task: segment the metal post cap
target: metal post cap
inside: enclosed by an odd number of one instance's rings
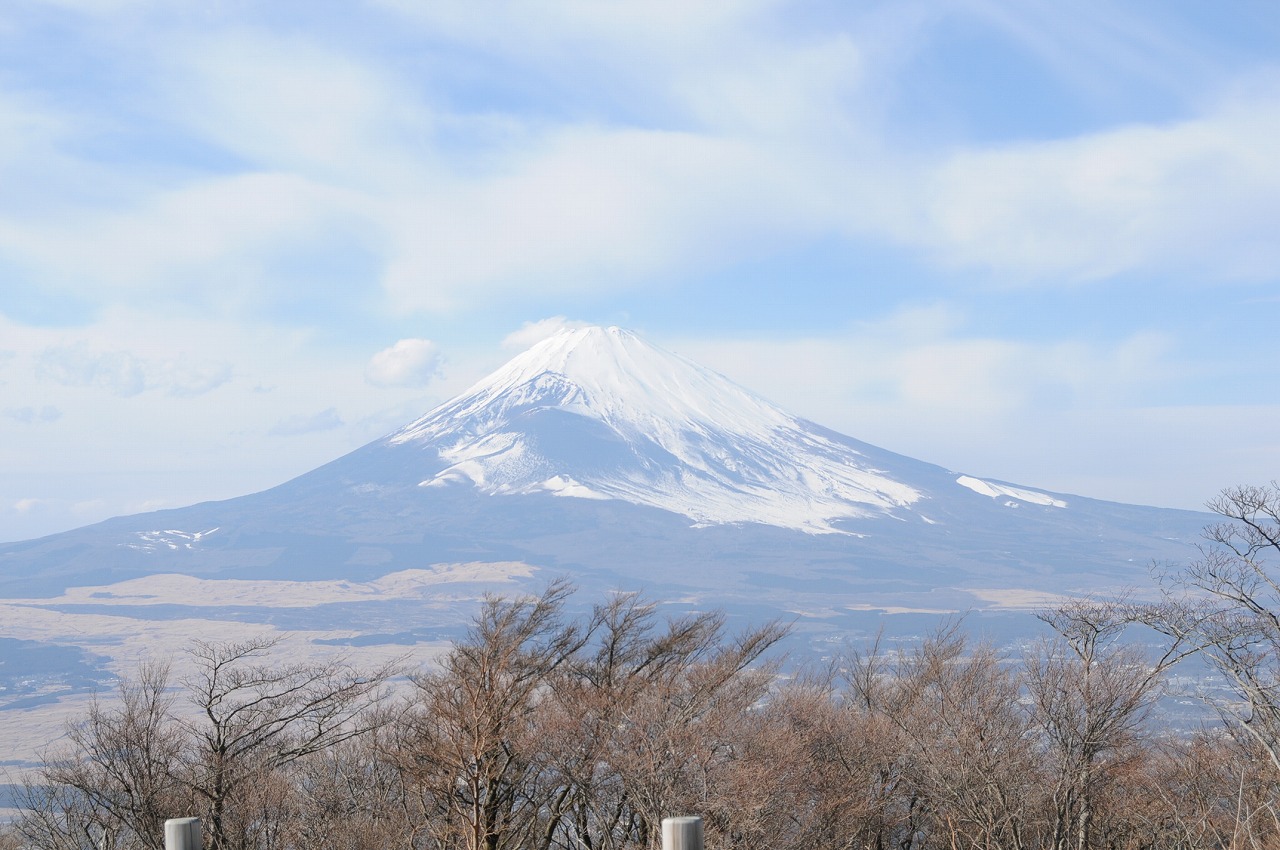
[[[168,819],[165,823],[165,850],[202,850],[202,838],[201,827],[199,818],[193,817]]]

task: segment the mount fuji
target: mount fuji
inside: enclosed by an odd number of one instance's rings
[[[513,592],[566,575],[593,598],[615,589],[638,589],[674,607],[719,607],[745,622],[781,617],[795,622],[795,642],[816,650],[887,626],[909,631],[941,612],[960,612],[997,626],[1061,596],[1144,585],[1150,563],[1187,560],[1207,514],[1116,504],[963,474],[878,448],[791,415],[715,373],[617,328],[585,328],[547,338],[462,394],[380,440],[270,490],[233,499],[114,519],[36,540],[0,546],[0,658],[37,651],[77,653],[80,687],[65,675],[46,686],[74,693],[98,671],[118,671],[161,645],[248,629],[287,632],[313,648],[337,646],[361,652],[439,642],[459,633],[486,590]],[[0,668],[0,698],[39,699],[40,690],[7,682]]]
[[[1176,541],[1194,539],[1206,518],[1202,514],[1108,503],[960,474],[878,448],[793,416],[711,370],[658,348],[624,329],[593,327],[562,332],[524,352],[465,392],[383,439],[273,489],[236,499],[115,519],[51,537],[0,547],[0,593],[60,591],[77,584],[172,572],[224,578],[354,578],[467,557],[527,561],[545,569],[608,575],[627,584],[647,584],[667,574],[691,577],[726,560],[781,581],[807,575],[843,586],[859,578],[927,592],[1019,580],[1039,590],[1064,592],[1129,581],[1152,558],[1185,554]]]

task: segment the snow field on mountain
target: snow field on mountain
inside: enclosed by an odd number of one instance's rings
[[[577,498],[613,498],[679,513],[699,524],[754,522],[816,533],[836,532],[832,520],[869,515],[912,504],[922,497],[919,491],[870,466],[865,457],[710,370],[655,347],[619,328],[586,328],[564,332],[533,347],[461,395],[388,438],[388,445],[434,444],[447,467],[421,483],[429,487],[464,481],[496,496],[542,492]],[[617,454],[601,465],[540,450],[537,435],[531,429],[538,415],[553,412],[585,419],[599,426],[599,439]]]

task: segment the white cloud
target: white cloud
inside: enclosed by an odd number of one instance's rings
[[[1270,153],[1280,132],[1280,100],[1270,97],[1234,101],[1193,120],[1165,126],[1131,126],[1058,141],[966,150],[951,155],[911,187],[912,201],[896,207],[899,215],[882,219],[900,240],[930,248],[944,263],[984,267],[1018,277],[1101,279],[1128,272],[1156,270],[1186,278],[1191,272],[1212,280],[1268,277],[1280,264],[1280,249],[1271,226],[1280,216],[1280,161]]]
[[[614,110],[633,109],[652,118],[649,127],[686,130],[721,137],[747,132],[779,137],[841,122],[847,96],[868,79],[863,46],[848,31],[867,28],[856,10],[845,18],[849,28],[796,26],[794,5],[776,0],[747,0],[731,3],[691,3],[678,0],[626,0],[604,4],[577,0],[508,4],[487,7],[451,0],[426,4],[403,0],[381,0],[435,39],[444,38],[509,62],[527,75],[559,85],[569,97],[610,99]],[[859,34],[865,41],[877,46],[881,32]],[[634,126],[634,122],[620,121],[617,126]]]
[[[14,92],[0,88],[0,169],[28,167],[32,159],[41,157],[66,131],[65,122],[49,110]]]
[[[175,360],[167,361],[159,365],[157,375],[152,379],[155,384],[164,388],[167,393],[176,396],[192,396],[201,395],[221,386],[232,378],[232,367],[226,363],[193,363],[186,356],[181,356]]]
[[[55,406],[45,405],[37,409],[31,406],[27,406],[19,408],[10,408],[3,411],[6,417],[22,424],[45,423],[53,422],[61,418],[63,414],[61,410]]]
[[[36,376],[70,387],[96,387],[121,396],[133,396],[147,389],[147,380],[142,362],[130,353],[122,351],[94,352],[84,342],[71,346],[46,349],[36,358]]]
[[[566,330],[588,327],[591,323],[567,319],[563,316],[555,316],[535,321],[525,322],[519,329],[507,335],[501,343],[504,348],[522,351],[531,347],[541,341]]]
[[[1065,338],[1035,342],[974,335],[961,313],[937,307],[903,312],[835,334],[787,338],[678,338],[659,341],[667,348],[709,366],[794,413],[857,439],[961,472],[1065,493],[1171,507],[1195,508],[1227,484],[1265,480],[1280,463],[1280,444],[1272,427],[1275,405],[1167,404],[1168,393],[1190,368],[1179,359],[1178,340],[1160,334],[1136,333],[1108,342]]]
[[[273,436],[296,436],[337,429],[345,424],[334,406],[312,414],[296,415],[283,419],[270,429],[269,434]]]
[[[771,7],[786,11],[778,0],[745,0],[733,3],[690,3],[679,0],[627,0],[604,4],[583,0],[538,0],[481,8],[464,0],[441,0],[427,4],[404,0],[376,0],[377,4],[397,11],[422,30],[438,38],[445,38],[509,56],[558,63],[573,59],[572,50],[594,62],[625,67],[640,52],[666,65],[714,47],[718,40],[737,41]]]
[[[0,250],[38,271],[51,287],[100,296],[104,287],[119,292],[169,290],[187,295],[212,295],[231,302],[253,298],[260,287],[268,284],[261,265],[281,248],[296,245],[300,240],[321,238],[350,204],[343,194],[287,174],[254,173],[207,180],[152,193],[135,208],[103,213],[92,209],[62,214],[56,219],[0,220]]]
[[[1141,405],[1164,389],[1182,369],[1172,355],[1172,340],[1158,334],[1135,333],[1109,344],[1066,339],[1039,342],[978,336],[968,331],[962,314],[944,307],[905,310],[878,321],[854,325],[844,334],[783,339],[681,339],[667,346],[707,365],[798,414],[848,434],[892,447],[894,432],[943,436],[938,423],[946,423],[945,433],[960,443],[980,440],[1017,426],[1018,418],[1056,414],[1068,409],[1100,410]]]
[[[226,383],[231,378],[231,367],[225,363],[194,363],[184,355],[171,359],[145,359],[122,350],[96,351],[82,341],[69,345],[46,348],[36,356],[36,376],[70,387],[99,388],[119,396],[133,396],[148,390],[161,389],[173,396],[189,396],[202,395]]]
[[[248,160],[252,169],[303,174],[334,186],[392,187],[421,170],[432,154],[421,142],[431,142],[432,115],[411,86],[381,72],[379,65],[299,37],[272,37],[248,31],[191,39],[172,46],[166,56],[174,74],[165,84],[176,113],[202,136]]]
[[[18,353],[5,364],[0,400],[0,508],[23,498],[46,499],[40,508],[21,516],[0,510],[0,540],[23,539],[138,510],[159,498],[165,507],[236,496],[265,489],[318,466],[416,418],[439,399],[434,393],[395,398],[395,412],[387,413],[388,393],[365,382],[366,351],[362,343],[334,344],[333,337],[303,330],[148,305],[146,310],[118,308],[103,311],[85,326],[32,328],[0,315],[0,346]],[[146,389],[130,397],[92,386],[68,386],[35,373],[41,353],[66,349],[85,355],[80,379],[95,377],[94,354],[124,353],[139,366]],[[37,420],[45,404],[63,412],[55,424],[39,428],[4,415],[4,410],[30,407]],[[217,390],[193,395],[221,371],[224,363],[230,376]],[[323,411],[341,399],[341,415]]]
[[[1280,127],[1280,105],[1261,83],[1202,109],[1199,117],[1163,125],[1137,124],[1053,141],[946,148],[925,139],[902,145],[885,125],[879,76],[896,70],[875,46],[885,32],[919,50],[932,16],[909,10],[852,16],[835,29],[778,35],[771,21],[788,10],[775,2],[721,5],[536,3],[481,11],[465,3],[393,4],[433,38],[506,61],[588,102],[620,89],[641,119],[609,111],[554,115],[541,103],[466,112],[446,96],[452,77],[431,88],[414,85],[400,66],[299,35],[275,36],[242,28],[179,37],[159,53],[167,102],[198,141],[244,160],[236,169],[203,178],[138,178],[130,205],[107,212],[87,204],[44,218],[26,215],[0,219],[0,251],[51,285],[95,298],[112,289],[142,297],[157,291],[252,310],[265,290],[306,290],[306,276],[281,273],[281,254],[314,252],[340,234],[375,256],[370,276],[403,311],[470,309],[532,291],[546,295],[636,290],[677,269],[682,276],[839,233],[921,248],[942,264],[990,269],[1002,278],[1101,278],[1132,271],[1214,271],[1213,278],[1266,275],[1280,260],[1269,226],[1280,212],[1280,167],[1268,151]],[[1025,38],[1026,22],[979,5],[968,13]],[[37,110],[13,108],[13,121],[44,126]],[[1034,47],[1051,62],[1057,47]]]
[[[396,303],[410,310],[460,307],[533,286],[546,293],[629,288],[673,268],[708,266],[838,231],[860,238],[885,238],[927,250],[942,264],[992,269],[1002,277],[1097,278],[1138,270],[1226,269],[1229,277],[1262,274],[1280,259],[1267,230],[1279,207],[1275,158],[1267,155],[1280,113],[1262,85],[1233,104],[1202,109],[1200,117],[1168,125],[1136,125],[1052,141],[945,148],[927,139],[895,140],[881,118],[881,74],[898,70],[874,48],[883,31],[915,41],[900,52],[918,51],[938,18],[913,11],[856,17],[828,36],[770,37],[761,23],[777,10],[771,3],[690,12],[661,4],[619,4],[606,10],[558,4],[503,9],[506,26],[460,3],[418,5],[391,2],[425,28],[552,75],[565,55],[631,93],[660,119],[645,130],[623,124],[564,124],[517,137],[488,158],[502,167],[436,183],[438,201],[407,204],[385,283]],[[1167,79],[1140,57],[1181,55],[1185,52],[1101,8],[1091,11],[1096,30],[1115,34],[1110,41],[1079,25],[1066,40],[1112,57],[1126,77]],[[984,20],[1019,39],[1034,41],[1027,19],[988,4],[955,4],[948,12]],[[1030,44],[1035,53],[1054,67],[1065,55],[1061,43]],[[637,80],[626,69],[639,56],[646,75]],[[693,16],[687,25],[667,26],[683,13]]]
[[[438,373],[443,359],[435,343],[427,339],[410,338],[397,341],[394,345],[375,354],[368,363],[365,373],[367,380],[376,386],[389,387],[415,387],[426,386]]]
[[[792,61],[751,63],[748,76],[729,44],[710,55],[705,48],[723,34],[735,45],[747,37],[742,8],[715,12],[637,5],[605,14],[582,8],[587,24],[551,6],[538,14],[507,11],[546,30],[541,61],[563,61],[557,43],[604,36],[622,45],[644,33],[641,53],[663,60],[665,78],[655,81],[648,70],[633,81],[640,97],[679,100],[678,112],[701,115],[694,124],[734,126],[732,132],[638,127],[604,122],[551,122],[516,114],[436,114],[417,89],[375,62],[300,38],[234,33],[179,40],[161,55],[169,99],[201,142],[243,158],[246,164],[228,175],[137,185],[131,202],[110,212],[80,206],[46,219],[23,216],[0,222],[0,248],[53,285],[95,298],[110,290],[142,296],[159,291],[236,306],[253,303],[256,293],[286,285],[273,261],[283,247],[323,246],[338,232],[370,247],[385,271],[381,281],[396,305],[408,311],[476,306],[517,291],[577,292],[632,288],[683,263],[706,265],[810,232],[815,224],[805,168],[797,168],[787,146],[763,151],[741,131],[788,134],[829,112],[826,93],[849,76],[848,43],[839,39],[803,49],[781,48]],[[450,15],[469,17],[450,31],[484,41],[480,18],[458,6],[433,22],[448,29]],[[599,49],[611,74],[629,73],[611,50]],[[481,147],[456,141],[476,132],[487,137]],[[753,54],[765,49],[763,41],[751,38]],[[442,119],[453,137],[436,133]]]
[[[413,198],[389,223],[398,249],[388,265],[384,285],[396,305],[407,310],[439,310],[482,303],[500,295],[522,293],[534,285],[542,295],[632,288],[646,278],[682,262],[703,266],[734,248],[748,249],[751,235],[767,243],[771,232],[789,232],[788,214],[801,215],[779,195],[767,209],[761,202],[776,167],[736,142],[683,133],[577,128],[556,134],[530,151],[510,151],[502,171],[463,183],[451,181],[432,198]]]

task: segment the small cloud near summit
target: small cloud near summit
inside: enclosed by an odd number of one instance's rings
[[[593,323],[571,320],[563,316],[555,316],[536,321],[524,323],[520,329],[508,335],[502,342],[503,348],[523,350],[531,347],[541,341],[564,331],[591,327]]]
[[[365,376],[368,383],[382,387],[418,387],[427,385],[439,372],[443,358],[436,344],[430,339],[401,339],[394,345],[375,354],[366,367]]]
[[[26,514],[43,505],[46,500],[33,498],[22,498],[12,504],[11,509],[20,514]]]

